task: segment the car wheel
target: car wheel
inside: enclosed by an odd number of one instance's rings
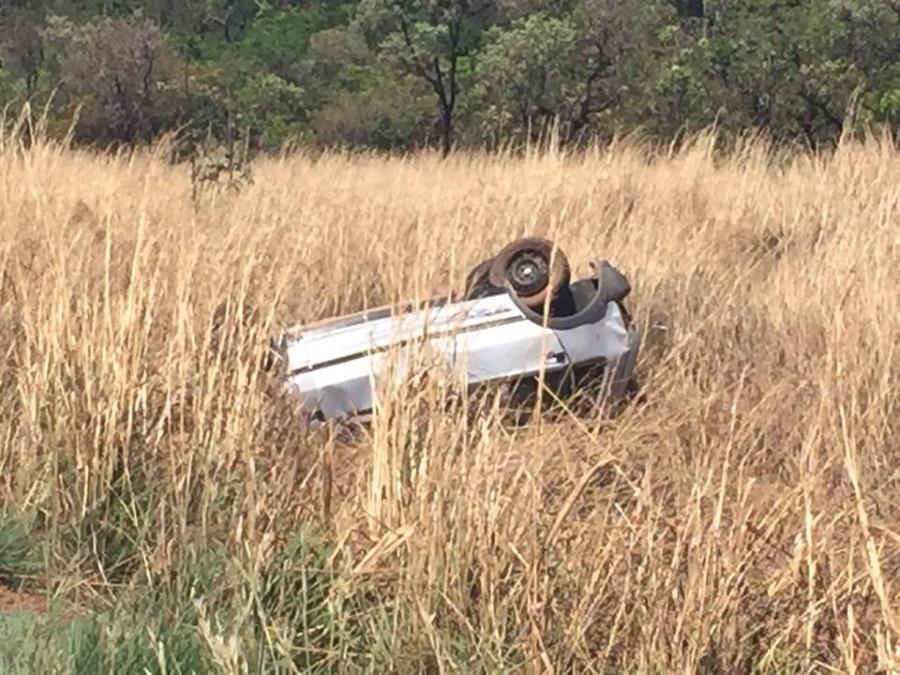
[[[492,285],[503,287],[508,284],[522,302],[531,309],[540,308],[548,298],[554,298],[560,290],[567,287],[571,276],[569,263],[564,253],[558,248],[554,255],[552,242],[539,238],[524,238],[511,243],[502,249],[493,260],[489,272],[489,280]]]
[[[464,300],[469,300],[482,298],[497,292],[502,292],[503,288],[496,288],[491,285],[489,275],[493,259],[491,258],[480,263],[471,270],[467,276],[466,281]]]

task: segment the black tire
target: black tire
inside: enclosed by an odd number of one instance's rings
[[[564,253],[558,249],[553,254],[553,242],[539,238],[525,238],[513,242],[502,249],[493,260],[488,275],[491,284],[500,287],[509,286],[521,301],[530,308],[541,308],[548,298],[554,299],[562,289],[567,288],[571,277],[570,265]]]
[[[467,276],[464,299],[467,300],[479,299],[503,291],[502,287],[500,288],[495,287],[491,284],[489,276],[490,269],[493,262],[493,257],[481,262],[472,269]]]

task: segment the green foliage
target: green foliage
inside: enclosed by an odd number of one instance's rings
[[[182,547],[180,557],[155,577],[140,573],[125,583],[115,604],[109,609],[55,607],[50,614],[19,613],[0,616],[0,673],[205,673],[223,669],[227,663],[245,672],[333,672],[338,666],[359,668],[398,661],[387,608],[367,592],[367,585],[357,583],[349,593],[338,588],[330,560],[336,547],[313,531],[305,528],[289,537],[285,543],[262,558],[242,552],[235,554],[215,542]]]
[[[372,147],[387,150],[392,149],[409,150],[425,142],[431,129],[433,102],[431,97],[418,81],[412,78],[397,79],[380,67],[348,67],[345,77],[352,85],[333,96],[320,108],[313,113],[311,124],[318,142],[327,146],[342,146],[352,148]]]
[[[897,88],[891,89],[875,96],[871,106],[876,118],[888,122],[893,126],[900,125],[900,85]]]
[[[24,101],[25,89],[24,82],[19,78],[14,77],[12,74],[0,67],[0,106],[4,106]]]
[[[240,41],[236,43],[232,51],[232,57],[240,62],[278,72],[284,72],[291,69],[306,54],[310,40],[316,33],[328,27],[325,16],[320,11],[294,7],[281,11],[273,11],[267,12],[252,23]]]
[[[273,73],[263,72],[250,76],[235,93],[234,101],[238,115],[238,124],[251,130],[259,146],[266,149],[276,150],[287,141],[302,137],[305,126],[304,92],[299,86],[287,81]]]
[[[123,605],[110,612],[70,617],[27,614],[0,615],[0,642],[5,646],[0,652],[0,671],[7,673],[73,673],[77,674],[102,673],[120,674],[165,672],[188,675],[210,672],[211,660],[198,632],[194,627],[169,623],[136,603],[130,606]]]
[[[801,4],[770,0],[744,1],[713,6],[716,19],[712,25],[667,26],[662,37],[670,52],[656,81],[655,90],[660,133],[670,134],[679,128],[694,130],[717,122],[722,129],[737,133],[748,128],[765,129],[784,138],[802,138],[815,144],[839,137],[852,94],[865,82],[846,49],[847,27],[828,0],[817,0]]]
[[[22,585],[23,581],[36,572],[40,567],[37,555],[31,540],[28,523],[24,517],[10,513],[0,513],[0,584],[16,589]]]
[[[37,87],[44,57],[40,32],[41,24],[40,14],[27,8],[15,8],[4,10],[0,7],[0,61],[9,73],[23,82],[27,94],[31,95]]]
[[[488,42],[479,59],[477,71],[480,95],[486,103],[486,110],[491,120],[502,127],[517,122],[523,127],[538,130],[545,124],[566,113],[579,96],[578,71],[571,66],[577,59],[577,31],[571,19],[559,19],[538,13],[516,21],[507,29],[495,28],[488,33]]]
[[[640,128],[661,139],[714,124],[728,136],[761,129],[783,139],[824,145],[862,124],[900,125],[900,6],[878,0],[812,0],[802,3],[768,0],[649,1],[624,5],[613,0],[452,0],[359,0],[301,3],[248,0],[123,0],[80,3],[57,17],[58,3],[35,0],[0,10],[0,104],[45,103],[58,86],[50,122],[63,129],[77,106],[83,109],[77,140],[131,142],[149,140],[164,131],[186,126],[224,138],[232,122],[249,134],[255,147],[276,150],[286,142],[404,149],[439,140],[447,151],[453,142],[473,145],[536,134],[552,123],[567,142]]]
[[[419,78],[429,85],[435,94],[440,126],[441,145],[445,154],[449,152],[453,141],[454,121],[458,98],[463,90],[463,83],[459,75],[460,60],[478,48],[483,33],[496,13],[496,3],[491,0],[455,0],[448,2],[433,0],[361,0],[359,7],[359,23],[371,41],[378,45],[379,53],[402,74]]]
[[[329,101],[337,94],[343,92],[357,92],[366,88],[378,66],[372,64],[374,57],[362,37],[357,32],[341,27],[337,27],[321,31],[312,37],[306,58],[298,64],[298,77],[309,95],[311,105],[318,108]]]

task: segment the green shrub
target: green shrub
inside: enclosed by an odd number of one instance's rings
[[[24,517],[8,513],[0,513],[0,583],[14,589],[20,588],[25,580],[40,568],[40,562],[32,542],[27,521]]]

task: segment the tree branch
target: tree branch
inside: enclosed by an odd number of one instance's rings
[[[402,8],[395,4],[394,6],[400,22],[401,32],[410,54],[413,66],[410,70],[412,70],[425,79],[434,87],[438,86],[434,79],[427,71],[419,56],[414,43],[411,37],[408,22]]]

